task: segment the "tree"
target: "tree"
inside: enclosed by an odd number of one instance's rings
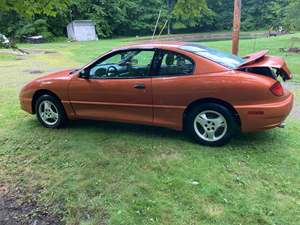
[[[207,5],[209,9],[213,12],[210,18],[208,20],[207,18],[204,20],[206,29],[213,30],[231,30],[232,26],[232,22],[234,5],[233,6],[234,1],[232,0],[216,0],[212,1],[207,1]],[[224,10],[224,7],[226,7],[226,10]]]
[[[163,9],[163,19],[166,18],[166,5],[160,0],[150,0],[146,1],[142,0],[113,0],[109,1],[103,0],[76,0],[72,5],[72,19],[92,19],[96,24],[97,34],[101,37],[107,37],[123,35],[148,34],[154,29],[155,23],[159,9]]]
[[[284,9],[286,5],[287,1],[277,0],[249,0],[243,1],[242,16],[242,29],[247,30],[255,30],[263,28],[268,29],[271,27],[278,27],[282,25],[283,18],[284,14]]]
[[[70,2],[70,0],[0,0],[0,11],[15,11],[20,14],[26,16],[32,16],[38,14],[42,14],[50,16],[55,16],[58,11],[65,9]]]
[[[210,31],[231,30],[232,26],[233,10],[233,0],[210,0],[212,1],[200,0],[110,0],[0,0],[0,32],[9,37],[13,37],[17,39],[29,32],[23,27],[29,27],[32,33],[43,33],[49,36],[64,36],[67,24],[73,20],[78,19],[84,19],[93,20],[96,24],[97,33],[99,37],[146,35],[152,34],[159,11],[161,9],[161,18],[158,27],[160,31],[166,21],[172,22],[171,26],[174,33],[183,32],[197,32]],[[243,0],[241,28],[245,30],[269,29],[271,27],[287,26],[294,29],[300,29],[300,25],[298,14],[300,10],[300,0]],[[37,24],[43,24],[43,29],[37,29]],[[34,22],[39,19],[38,23]]]
[[[199,23],[204,16],[206,16],[211,13],[211,12],[207,6],[206,1],[207,0],[177,0],[173,12],[173,14],[176,19],[176,20],[180,22],[188,27],[192,27]]]
[[[299,15],[300,9],[300,0],[292,0],[288,5],[285,10],[285,15],[286,15],[285,19],[285,23],[288,28],[292,30],[300,30],[300,19]]]

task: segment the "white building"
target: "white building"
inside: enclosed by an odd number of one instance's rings
[[[95,29],[95,23],[90,20],[75,20],[68,24],[67,29],[68,38],[75,41],[83,41],[98,40]]]

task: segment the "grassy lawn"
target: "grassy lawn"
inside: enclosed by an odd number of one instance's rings
[[[181,225],[185,224],[214,225],[240,224],[247,225],[267,224],[272,225],[298,225],[300,220],[300,118],[291,115],[286,129],[276,129],[261,133],[240,135],[227,146],[220,148],[208,148],[196,144],[180,132],[159,128],[114,123],[82,121],[72,122],[65,129],[53,130],[42,128],[35,118],[20,110],[18,100],[18,93],[24,83],[44,73],[68,67],[77,67],[84,64],[101,53],[115,47],[134,41],[134,39],[115,39],[95,42],[77,43],[58,43],[35,45],[20,45],[24,48],[52,50],[51,54],[32,54],[26,57],[11,57],[0,53],[0,183],[12,187],[23,187],[42,204],[46,204],[51,212],[63,215],[63,220],[67,225],[122,224],[135,225],[148,224]],[[241,40],[241,54],[269,48],[272,54],[284,56],[278,49],[289,46],[290,35],[268,39],[258,39],[254,48],[254,40]],[[300,81],[300,55],[290,54],[285,57],[295,75],[295,81]],[[230,41],[206,42],[207,45],[230,51]],[[295,93],[297,102],[300,97],[299,88]],[[39,70],[41,74],[32,73]]]

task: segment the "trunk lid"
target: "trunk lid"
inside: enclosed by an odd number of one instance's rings
[[[256,53],[250,54],[244,57],[245,61],[245,62],[240,65],[238,69],[243,71],[256,73],[268,76],[270,76],[276,79],[279,75],[284,81],[292,79],[292,75],[285,61],[281,58],[280,57],[267,55],[268,51],[264,50]],[[271,68],[276,72],[272,72]]]

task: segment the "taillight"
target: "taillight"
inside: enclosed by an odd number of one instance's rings
[[[284,92],[284,90],[280,82],[279,81],[277,82],[273,85],[272,86],[270,89],[271,92],[276,96],[283,96]]]

